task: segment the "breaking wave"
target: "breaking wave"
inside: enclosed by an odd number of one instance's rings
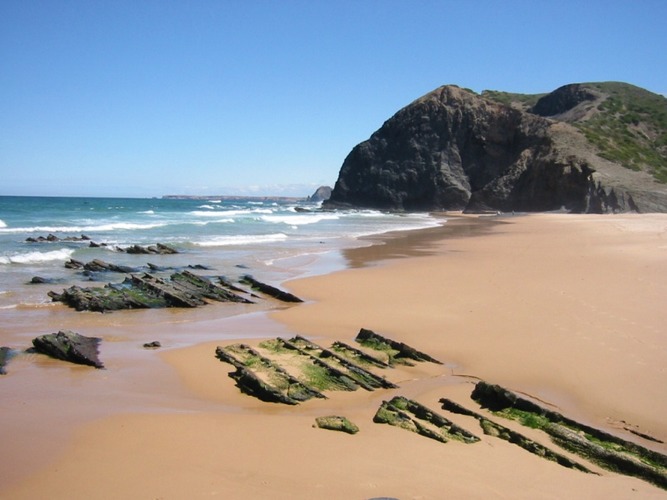
[[[36,251],[5,256],[0,256],[0,264],[32,264],[53,261],[64,261],[70,258],[74,251],[74,249],[62,249],[46,252],[36,252]]]
[[[197,246],[206,247],[241,245],[246,245],[277,242],[286,240],[288,236],[282,233],[273,233],[275,234],[251,235],[233,235],[216,237],[206,241],[194,242],[193,244]]]

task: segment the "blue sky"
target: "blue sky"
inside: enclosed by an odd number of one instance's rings
[[[613,1],[481,0],[427,1],[158,0],[1,0],[0,5],[0,195],[159,196],[165,194],[269,194],[308,195],[320,184],[334,185],[343,159],[356,144],[366,139],[400,108],[442,84],[455,84],[478,91],[490,89],[527,93],[547,92],[569,82],[622,80],[667,95],[667,0]]]

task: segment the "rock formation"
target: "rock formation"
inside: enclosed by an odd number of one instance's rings
[[[324,203],[325,208],[364,207],[396,210],[537,211],[566,210],[576,212],[667,211],[667,186],[655,180],[667,174],[667,150],[653,148],[658,153],[644,164],[632,163],[613,148],[607,152],[593,139],[621,120],[634,120],[605,110],[604,103],[612,99],[607,87],[580,87],[557,91],[542,98],[532,107],[517,105],[514,98],[499,94],[479,95],[455,86],[443,86],[425,95],[399,111],[368,139],[355,147],[345,159],[330,199]],[[667,123],[661,129],[662,118],[658,118],[654,128],[635,126],[654,138],[653,146],[664,142]],[[656,102],[642,108],[649,111],[639,117],[667,116],[667,99],[659,98]],[[637,147],[639,158],[648,158],[651,152]],[[609,118],[598,127],[591,116]]]
[[[284,291],[265,283],[258,281],[249,275],[245,275],[241,278],[240,282],[249,286],[253,289],[284,302],[298,303],[303,302],[303,300],[288,292]]]
[[[308,202],[321,202],[329,199],[331,195],[332,189],[330,186],[320,186],[312,195],[308,197]]]
[[[551,440],[561,447],[613,472],[637,477],[652,483],[661,488],[667,489],[667,456],[609,433],[571,419],[528,400],[500,386],[479,381],[470,397],[483,407],[488,409],[503,417],[519,420],[525,425],[542,430],[550,436]],[[442,399],[448,410],[453,411],[452,406]]]
[[[8,361],[11,354],[11,349],[8,347],[3,346],[1,347],[0,348],[0,375],[2,375],[6,374],[6,372],[5,367]]]
[[[30,237],[26,238],[26,242],[30,243],[57,242],[73,242],[88,241],[91,239],[87,236],[82,234],[80,237],[74,236],[59,237],[51,233],[46,236]]]
[[[98,346],[102,339],[94,337],[87,337],[71,331],[58,331],[60,332],[45,335],[35,338],[32,342],[35,350],[40,353],[59,359],[78,364],[88,365],[97,368],[104,368],[103,364],[98,357]]]
[[[425,362],[429,362],[437,364],[443,364],[429,355],[413,348],[405,343],[394,341],[365,328],[361,328],[355,340],[365,347],[380,350],[388,354],[388,358],[389,364],[399,363],[400,364],[410,364],[410,361]]]
[[[343,416],[334,415],[330,416],[316,417],[316,426],[319,428],[343,432],[350,434],[356,434],[359,430],[358,426],[345,417]]]
[[[117,310],[174,307],[192,308],[204,305],[209,301],[247,303],[251,301],[235,293],[226,287],[223,282],[215,283],[207,278],[196,275],[188,271],[182,271],[171,275],[170,279],[163,279],[148,273],[141,275],[132,275],[120,284],[109,284],[103,287],[82,288],[78,286],[73,286],[59,293],[51,291],[48,295],[55,301],[61,302],[79,311],[91,311],[104,312]]]
[[[481,441],[478,437],[428,408],[413,400],[401,396],[397,396],[388,401],[383,402],[372,420],[376,423],[387,424],[408,430],[446,444],[451,438],[470,444]]]

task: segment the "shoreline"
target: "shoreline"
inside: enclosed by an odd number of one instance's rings
[[[107,498],[121,498],[122,492],[176,498],[217,495],[247,498],[271,492],[275,498],[305,498],[328,492],[335,498],[386,496],[436,498],[444,492],[468,496],[507,495],[525,499],[553,488],[601,495],[633,490],[658,498],[661,491],[641,481],[605,472],[600,482],[520,455],[508,445],[443,449],[398,430],[368,423],[381,400],[403,392],[437,410],[437,398],[447,395],[465,404],[471,384],[465,376],[479,377],[535,396],[566,410],[567,415],[610,429],[622,420],[664,440],[667,426],[659,417],[667,413],[667,402],[657,386],[665,380],[666,342],[659,333],[665,314],[642,301],[655,301],[667,283],[662,236],[667,228],[667,216],[604,216],[534,215],[511,218],[453,217],[442,227],[375,236],[370,246],[341,251],[348,268],[323,275],[309,276],[285,283],[285,288],[308,301],[304,304],[251,317],[242,315],[211,323],[225,326],[215,341],[203,334],[196,345],[161,350],[162,376],[153,375],[156,388],[165,375],[173,386],[163,389],[164,410],[119,412],[72,429],[74,438],[55,461],[47,463],[8,490],[9,498],[28,498],[46,487],[64,499],[64,485],[82,469],[93,476],[78,488],[89,493],[101,487],[119,488]],[[269,336],[301,334],[319,341],[350,340],[363,326],[431,353],[446,364],[401,370],[391,376],[401,381],[401,391],[332,393],[330,399],[289,407],[263,403],[240,393],[212,352],[216,345],[242,337],[251,344]],[[339,410],[358,422],[363,432],[353,437],[310,428],[315,415]],[[286,473],[295,466],[313,480],[296,490],[295,478]],[[337,472],[324,467],[337,453],[350,463]],[[437,472],[455,470],[461,484],[444,483]],[[615,322],[637,330],[632,335],[617,328],[610,339],[609,326]],[[541,326],[544,338],[517,336],[516,331],[536,331]],[[484,484],[471,484],[484,469],[489,477]],[[623,283],[627,300],[614,296],[618,284]],[[161,472],[179,465],[183,469],[167,478]],[[572,353],[557,345],[573,341]],[[223,453],[222,443],[234,450],[232,456]],[[287,452],[292,463],[276,460]],[[510,356],[506,364],[496,362],[502,356]],[[115,482],[131,477],[121,488]],[[590,388],[603,390],[591,397]],[[620,275],[610,281],[610,270]],[[381,460],[392,455],[392,465]],[[622,365],[627,372],[614,375]],[[621,273],[618,265],[631,266]],[[255,341],[244,334],[256,333]],[[540,304],[540,315],[532,312]]]
[[[193,402],[191,390],[184,379],[163,358],[170,359],[170,353],[218,343],[222,341],[263,339],[277,335],[289,335],[285,328],[268,317],[269,312],[291,306],[269,299],[253,305],[213,304],[194,309],[163,309],[116,311],[105,314],[94,312],[78,312],[62,304],[52,303],[38,307],[22,307],[7,311],[11,320],[0,326],[7,344],[19,352],[9,363],[6,374],[0,380],[8,391],[0,401],[0,408],[5,416],[0,434],[7,450],[14,458],[11,464],[0,468],[0,491],[27,479],[62,455],[77,432],[95,422],[127,413],[160,412],[172,405],[215,410],[206,398]],[[101,371],[52,359],[41,355],[24,353],[34,337],[62,329],[70,329],[84,335],[104,338],[100,352],[107,369]],[[296,256],[281,257],[274,262],[279,274],[288,268],[291,275],[298,274],[304,278],[338,272],[348,266],[342,252],[351,245],[346,242],[338,246]],[[393,231],[369,237],[360,237],[354,248],[376,244],[386,235],[419,232],[422,230]],[[156,351],[143,349],[141,344],[160,339],[163,347]],[[56,430],[45,424],[45,415],[59,422]],[[60,406],[60,400],[68,401],[71,406]],[[106,376],[110,372],[121,375],[117,377]],[[99,396],[109,390],[108,398]]]

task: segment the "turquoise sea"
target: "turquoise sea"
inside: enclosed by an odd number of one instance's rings
[[[70,259],[86,262],[96,259],[148,271],[148,263],[170,268],[199,265],[206,268],[204,275],[223,275],[233,280],[242,274],[250,274],[269,282],[278,283],[305,272],[307,262],[341,248],[363,245],[360,237],[392,231],[416,229],[439,225],[435,218],[423,213],[407,214],[385,213],[373,210],[321,211],[317,203],[250,199],[165,199],[22,197],[0,196],[0,310],[52,306],[47,292],[76,284],[95,286],[91,281],[108,282],[121,282],[125,276],[109,273],[88,276],[64,267]],[[180,252],[175,255],[132,255],[117,251],[133,245],[147,246],[162,243],[172,246]],[[26,240],[55,235],[60,241],[32,242]],[[49,283],[36,285],[29,282],[37,275]],[[63,241],[68,238],[79,238],[83,235],[90,240]],[[91,241],[105,246],[91,248]]]

